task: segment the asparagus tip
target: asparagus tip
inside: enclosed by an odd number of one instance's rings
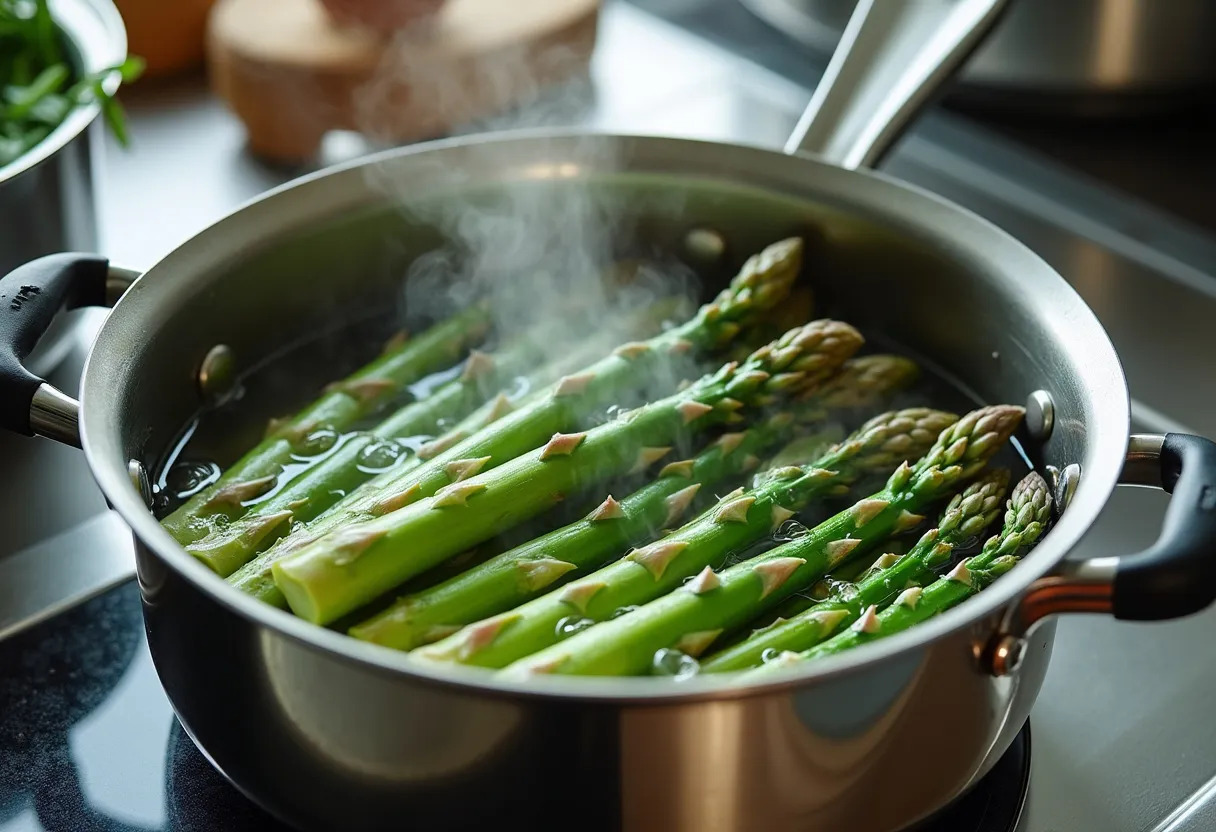
[[[947,579],[967,586],[972,586],[972,577],[967,565],[968,561],[964,560],[958,563],[946,576]]]
[[[794,516],[795,512],[774,503],[771,508],[772,519],[771,530],[774,531],[780,527],[782,523]]]
[[[563,589],[557,599],[573,607],[581,614],[586,612],[587,605],[592,597],[606,586],[605,582],[595,581],[582,581],[570,585]]]
[[[866,525],[890,505],[888,500],[870,498],[862,500],[855,504],[851,510],[855,527],[860,529]]]
[[[910,609],[914,609],[919,601],[923,592],[923,588],[916,586],[912,586],[902,591],[897,597],[893,603],[896,606],[902,606]]]
[[[722,456],[728,456],[738,447],[745,437],[745,432],[733,432],[724,434],[717,439],[716,444],[721,450]]]
[[[699,595],[721,586],[721,582],[719,577],[710,566],[707,566],[685,585],[688,591],[693,593]]]
[[[658,477],[662,478],[670,476],[678,476],[684,478],[692,478],[695,461],[691,459],[687,459],[668,463],[659,472]]]
[[[862,541],[858,538],[843,538],[829,542],[825,546],[825,550],[828,556],[830,566],[834,566],[848,557],[850,553],[860,545]]]
[[[668,526],[680,518],[687,510],[701,487],[701,483],[695,483],[677,491],[665,498],[665,502],[667,509],[667,515],[663,525]]]
[[[573,396],[582,394],[590,383],[595,377],[594,373],[587,372],[579,374],[564,376],[556,385],[553,392],[553,397],[558,398],[566,396]]]
[[[589,514],[587,519],[591,522],[601,522],[613,519],[618,519],[624,517],[624,511],[619,503],[610,493],[601,504]]]
[[[681,402],[677,407],[679,413],[684,424],[688,424],[700,417],[713,411],[714,407],[698,401],[690,401]]]
[[[230,483],[216,490],[204,503],[204,508],[228,507],[236,508],[246,501],[264,495],[277,483],[277,476],[273,474],[242,482]]]
[[[399,492],[379,499],[370,506],[370,513],[374,516],[379,516],[399,509],[415,501],[419,495],[421,487],[420,483],[415,482]]]
[[[482,470],[491,459],[490,455],[484,457],[455,460],[446,464],[444,468],[445,472],[453,482],[459,482],[474,476]]]
[[[579,446],[586,436],[585,432],[567,434],[555,433],[546,445],[541,449],[539,459],[546,460],[556,456],[568,456]]]
[[[637,460],[628,473],[635,474],[643,472],[652,464],[658,461],[670,453],[672,449],[669,445],[665,447],[644,447],[639,450]]]
[[[679,639],[675,645],[676,649],[693,657],[699,657],[721,634],[723,630],[720,628],[711,630],[699,631],[688,633]]]
[[[821,633],[825,637],[833,632],[848,615],[848,611],[841,609],[835,610],[822,610],[813,612],[808,615],[808,618],[815,621],[819,624]]]
[[[721,524],[732,523],[746,524],[749,510],[755,502],[755,496],[740,496],[716,509],[713,518],[715,523]]]
[[[688,544],[683,541],[673,541],[661,540],[640,549],[636,549],[627,556],[642,566],[651,574],[656,581],[660,579],[670,563]]]
[[[781,557],[764,561],[752,567],[751,571],[760,579],[762,588],[760,597],[764,598],[779,588],[792,574],[796,570],[806,562],[805,558],[791,557]]]
[[[869,605],[859,618],[853,623],[852,628],[855,632],[867,634],[873,634],[878,632],[881,627],[880,621],[877,615],[877,609],[876,605]]]
[[[562,576],[577,568],[575,564],[549,557],[543,557],[521,562],[518,566],[524,588],[528,591],[532,592],[545,588]]]
[[[469,497],[487,489],[487,484],[467,481],[454,483],[438,490],[432,499],[431,509],[456,506],[466,506]]]
[[[493,370],[496,364],[495,358],[488,353],[475,349],[471,349],[460,376],[460,380],[466,382],[474,380]]]

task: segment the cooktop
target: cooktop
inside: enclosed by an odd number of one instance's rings
[[[79,451],[43,441],[0,435],[0,715],[0,832],[275,828],[216,775],[174,724],[143,644],[128,532],[106,506]],[[1216,383],[1209,359],[1216,352],[1216,245],[1205,216],[1161,190],[1137,189],[1127,177],[1071,161],[1054,138],[1032,141],[1015,130],[936,108],[917,122],[882,168],[960,203],[1018,236],[1062,272],[1098,314],[1120,352],[1133,396],[1134,430],[1216,433]],[[1216,828],[1216,722],[1208,718],[1216,676],[1216,656],[1209,648],[1216,610],[1179,621],[1137,626],[1090,615],[1061,619],[1050,672],[1031,716],[1034,753],[1021,741],[995,771],[1024,770],[1029,755],[1029,788],[1017,776],[986,780],[968,799],[983,802],[984,826],[967,827],[961,815],[932,820],[941,829],[1005,831],[1026,794],[1018,832],[1186,832]],[[666,134],[780,147],[806,101],[819,71],[794,42],[750,16],[736,0],[607,0],[588,94],[539,119],[605,130]],[[265,167],[245,151],[240,125],[208,91],[203,77],[186,77],[136,86],[125,93],[134,145],[128,150],[108,145],[99,177],[103,252],[122,265],[143,268],[233,207],[299,172]],[[1137,489],[1117,492],[1076,556],[1122,554],[1154,540],[1168,501],[1161,494]],[[1109,143],[1092,127],[1086,139],[1114,170],[1143,156],[1173,182],[1208,170],[1160,143],[1135,143],[1111,126]],[[82,313],[77,348],[53,377],[56,384],[74,393],[88,343],[104,312]],[[346,140],[336,136],[331,150],[340,157]],[[1040,124],[1033,129],[1059,137],[1062,132]]]

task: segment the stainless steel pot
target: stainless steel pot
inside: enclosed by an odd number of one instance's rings
[[[1011,5],[990,36],[960,70],[955,99],[970,104],[1083,114],[1141,113],[1193,101],[1216,85],[1216,54],[1209,46],[1216,33],[1216,6],[1206,0],[1018,0]],[[856,4],[855,0],[740,0],[762,19],[826,56],[832,53]]]
[[[30,260],[55,252],[96,249],[98,238],[95,198],[94,163],[102,149],[100,110],[96,105],[76,109],[42,142],[16,161],[0,168],[0,271],[5,273]],[[51,12],[72,47],[78,71],[93,73],[123,62],[127,52],[125,27],[117,9],[107,0],[51,0]],[[28,359],[30,367],[39,374],[46,374],[56,367],[72,347],[73,317],[68,315],[57,320]]]
[[[185,243],[137,280],[86,254],[36,261],[0,282],[0,292],[24,281],[46,289],[22,310],[0,309],[0,348],[27,344],[58,303],[114,303],[85,368],[80,405],[23,372],[17,355],[0,350],[1,418],[12,429],[80,442],[102,491],[134,531],[148,640],[161,681],[185,729],[217,768],[260,805],[301,829],[467,829],[485,825],[712,832],[731,830],[892,832],[932,813],[987,771],[1024,723],[1045,676],[1054,632],[1051,615],[1084,610],[1140,620],[1185,615],[1210,603],[1216,593],[1216,444],[1194,437],[1129,437],[1129,399],[1119,360],[1096,318],[1058,274],[1021,244],[984,220],[935,196],[858,167],[872,163],[925,94],[975,42],[1000,6],[999,0],[962,0],[920,22],[938,33],[929,43],[870,3],[863,4],[788,150],[805,141],[824,158],[730,145],[662,138],[544,132],[473,137],[394,151],[299,180],[252,202]],[[622,234],[673,249],[692,228],[719,228],[732,251],[747,253],[780,236],[802,232],[811,243],[816,290],[826,308],[914,348],[965,382],[984,400],[1037,403],[1025,441],[1037,467],[1059,470],[1063,512],[1050,534],[1017,568],[973,600],[908,632],[752,687],[724,679],[548,678],[527,685],[502,681],[473,668],[414,667],[407,656],[321,629],[239,593],[186,554],[149,512],[146,469],[162,458],[200,402],[197,368],[218,342],[249,363],[362,300],[391,296],[408,257],[441,233],[420,207],[520,196],[541,194],[561,211],[573,196],[618,197]],[[1065,561],[1121,480],[1175,490],[1162,541],[1152,550],[1123,560]],[[406,206],[388,195],[396,185],[410,196]]]

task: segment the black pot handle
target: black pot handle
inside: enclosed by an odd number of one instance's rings
[[[1116,618],[1128,620],[1157,620],[1181,617],[1200,611],[1216,600],[1216,442],[1194,435],[1170,433],[1161,438],[1157,473],[1160,487],[1172,496],[1158,541],[1146,551],[1118,559],[1113,582],[1112,612]],[[1140,437],[1141,441],[1155,442],[1155,438]]]
[[[108,260],[97,255],[77,253],[59,253],[45,256],[25,264],[0,279],[0,427],[26,435],[43,434],[67,443],[79,445],[75,402],[25,367],[24,362],[60,310],[107,304],[107,285],[111,270]]]
[[[1151,621],[1178,618],[1198,612],[1216,601],[1216,442],[1199,436],[1172,433],[1163,435],[1132,435],[1120,484],[1157,487],[1173,495],[1158,539],[1149,549],[1127,556],[1062,562],[1058,574],[1036,581],[1010,610],[998,631],[980,654],[989,671],[999,676],[1012,672],[1020,660],[1026,636],[1035,623],[1051,615],[1078,612],[1106,613],[1123,620]]]

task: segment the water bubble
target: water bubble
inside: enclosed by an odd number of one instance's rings
[[[844,601],[851,601],[856,599],[858,595],[858,589],[855,583],[846,581],[842,581],[829,578],[824,580],[831,597],[837,597]]]
[[[773,539],[778,542],[786,542],[798,539],[809,534],[809,529],[803,524],[796,520],[790,519],[783,522],[773,534]]]
[[[692,677],[699,672],[699,663],[695,658],[679,650],[668,648],[661,648],[655,652],[652,662],[653,675],[668,676],[680,679]]]
[[[626,605],[613,610],[609,617],[612,619],[618,618],[634,611],[639,608],[635,605]]]
[[[388,470],[403,456],[405,450],[402,446],[391,440],[384,439],[375,441],[363,448],[358,454],[357,463],[358,470],[367,474],[376,474]]]
[[[760,658],[762,663],[768,663],[780,656],[781,652],[775,648],[770,647],[762,651]]]
[[[594,619],[580,616],[566,616],[558,621],[555,628],[556,635],[560,638],[565,638],[573,635],[592,626],[596,623]]]
[[[216,463],[208,461],[182,461],[173,465],[167,473],[165,479],[166,488],[176,499],[183,500],[188,498],[217,480],[221,474],[221,469]]]
[[[298,458],[318,456],[330,450],[338,442],[339,434],[331,428],[318,428],[304,437],[293,450],[293,456]]]

